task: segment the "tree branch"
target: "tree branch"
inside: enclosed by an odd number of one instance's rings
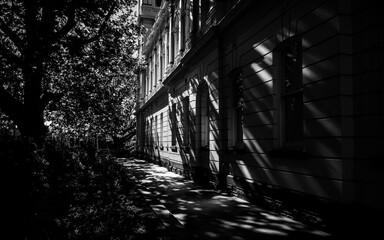
[[[124,139],[125,141],[130,139],[134,136],[136,135],[136,129],[132,129],[134,130],[128,134],[124,136]]]
[[[19,50],[21,53],[22,51],[22,41],[17,35],[17,34],[12,31],[8,26],[8,24],[3,21],[4,20],[0,18],[0,29],[13,43]]]
[[[0,42],[0,55],[4,57],[8,60],[16,65],[21,66],[22,62],[21,58],[14,53],[2,44]]]
[[[88,39],[83,41],[82,44],[85,45],[92,42],[97,40],[101,37],[102,33],[106,27],[107,23],[112,15],[117,5],[114,3],[109,10],[103,21],[103,23],[101,24],[99,29],[96,35]]]
[[[59,39],[63,36],[65,35],[76,26],[75,16],[75,12],[76,8],[75,1],[72,1],[66,12],[67,21],[65,25],[59,30],[54,35],[52,39],[52,43],[56,42]]]
[[[119,134],[119,138],[125,139],[132,134],[134,135],[136,132],[136,125],[135,123],[137,122],[135,122],[129,126],[128,127],[128,128],[124,130],[124,131],[120,136]]]

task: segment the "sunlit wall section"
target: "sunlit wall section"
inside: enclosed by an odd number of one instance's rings
[[[352,168],[350,161],[352,157],[353,142],[351,140],[353,120],[351,116],[352,97],[351,86],[352,82],[351,73],[350,40],[344,31],[349,25],[344,9],[348,7],[340,2],[325,1],[312,10],[309,14],[298,18],[297,23],[302,34],[303,78],[303,99],[305,148],[314,165],[313,174],[328,180],[328,184],[322,184],[318,187],[325,190],[332,201],[352,201],[354,195],[351,179]],[[334,195],[329,194],[333,190]]]
[[[219,111],[219,95],[218,62],[217,42],[215,41],[208,46],[204,54],[201,54],[198,60],[190,63],[190,70],[186,76],[186,82],[187,92],[180,93],[177,95],[188,95],[190,106],[189,113],[190,117],[189,124],[189,149],[188,153],[190,158],[189,162],[191,171],[191,177],[195,180],[202,183],[207,183],[212,173],[217,173],[219,170],[219,138],[220,130],[218,125]]]
[[[232,140],[234,130],[230,123],[226,124],[227,129],[227,155],[226,159],[231,177],[228,181],[236,182],[236,178],[244,178],[246,182],[253,182],[304,193],[322,198],[340,199],[343,194],[341,161],[343,157],[340,137],[340,113],[336,113],[340,108],[342,100],[340,94],[340,82],[338,70],[340,59],[339,31],[338,26],[339,20],[337,3],[316,3],[308,1],[299,3],[294,1],[284,4],[271,2],[245,16],[242,21],[238,21],[230,27],[240,31],[229,31],[224,36],[224,57],[223,70],[226,81],[238,81],[232,77],[232,72],[236,69],[242,70],[241,102],[235,104],[242,104],[242,117],[237,120],[242,125],[243,137],[242,142]],[[283,62],[277,60],[280,45],[286,40],[300,34],[300,54],[302,65],[301,85],[298,89],[302,91],[303,96],[297,104],[302,104],[303,135],[301,140],[288,144],[284,133],[291,127],[283,118],[288,104],[280,103],[283,96],[279,89],[286,79],[281,72]],[[321,95],[318,100],[331,107],[324,112],[325,116],[309,116],[318,110],[314,95]],[[227,100],[227,119],[233,122],[233,100]],[[322,90],[310,89],[312,81],[324,86]],[[234,93],[228,83],[225,93],[229,96]],[[318,75],[309,72],[310,66],[319,70]],[[328,132],[319,131],[319,127],[328,128]],[[331,97],[328,88],[335,92]],[[313,127],[317,132],[312,133]],[[284,121],[287,126],[282,126]],[[237,183],[236,187],[241,188]],[[323,11],[326,16],[322,16]]]
[[[140,134],[138,145],[138,150],[145,153],[146,159],[157,162],[172,171],[207,182],[212,171],[218,171],[219,153],[217,141],[219,134],[218,120],[219,100],[218,46],[216,33],[214,28],[222,17],[237,3],[233,1],[228,2],[217,0],[213,1],[191,0],[169,0],[167,1],[150,1],[142,2],[141,12],[139,20],[147,19],[151,21],[140,21],[141,25],[148,28],[142,41],[141,55],[146,64],[140,73],[140,95],[138,99],[138,115],[144,116],[138,125]],[[156,14],[144,14],[144,10],[156,10]]]
[[[142,113],[145,119],[144,124],[144,137],[142,140],[142,145],[144,145],[145,158],[149,159],[153,159],[158,162],[160,162],[160,160],[169,157],[162,151],[170,146],[170,138],[169,136],[171,131],[168,123],[169,119],[168,98],[167,91],[160,96],[151,104],[147,106],[146,110]]]
[[[223,132],[224,144],[221,162],[227,169],[227,186],[235,195],[257,199],[293,217],[295,211],[307,209],[301,217],[311,221],[322,221],[320,212],[327,213],[341,205],[357,201],[378,203],[383,195],[378,190],[382,185],[381,171],[367,167],[380,155],[376,150],[382,142],[382,127],[378,123],[382,118],[382,74],[380,65],[383,56],[376,53],[382,51],[382,39],[372,37],[379,31],[376,23],[381,23],[383,19],[362,20],[378,8],[373,2],[363,3],[365,7],[354,5],[349,1],[269,1],[268,3],[247,5],[252,11],[242,12],[242,17],[231,23],[231,15],[227,15],[228,22],[222,21],[222,58],[221,70],[223,82]],[[308,213],[309,209],[323,209],[318,212]],[[364,193],[369,193],[371,197],[363,200]],[[375,193],[381,197],[374,201]],[[237,137],[240,130],[243,138]],[[370,106],[368,101],[375,101]],[[290,199],[288,205],[284,200]],[[329,204],[327,208],[323,201]],[[296,74],[295,69],[301,70]]]
[[[384,107],[383,86],[383,20],[382,9],[376,1],[355,2],[347,0],[269,1],[264,2],[248,0],[232,1],[171,0],[163,2],[146,47],[147,66],[141,79],[143,95],[138,112],[140,117],[140,140],[147,158],[200,183],[208,184],[218,190],[254,201],[292,218],[319,225],[335,224],[349,220],[351,206],[367,206],[374,209],[383,208],[383,153],[383,111]]]

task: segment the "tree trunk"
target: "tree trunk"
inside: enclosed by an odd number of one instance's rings
[[[44,125],[44,110],[45,106],[42,105],[42,82],[44,74],[43,67],[44,55],[42,39],[39,35],[38,7],[34,1],[26,1],[26,12],[25,16],[26,24],[26,47],[24,53],[24,57],[22,65],[22,72],[25,85],[24,86],[24,101],[21,116],[21,121],[19,121],[19,126],[21,134],[28,137],[31,137],[39,142],[43,139],[46,132],[46,129]]]
[[[47,129],[45,125],[44,124],[44,120],[43,111],[39,110],[34,107],[26,107],[24,112],[23,114],[23,118],[21,121],[20,120],[18,125],[20,132],[22,136],[31,137],[38,142],[41,143],[44,138],[45,134],[47,133]]]
[[[41,66],[38,66],[38,69],[29,69],[31,70],[24,73],[25,84],[24,103],[25,109],[23,113],[22,127],[22,131],[26,136],[37,137],[44,134],[45,127],[44,126],[44,118],[43,114],[44,106],[41,106],[42,86],[41,88],[42,76],[43,76]]]

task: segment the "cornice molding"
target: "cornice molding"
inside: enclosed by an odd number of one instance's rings
[[[167,19],[168,19],[169,13],[168,7],[169,3],[168,1],[164,1],[164,3],[161,8],[156,17],[155,22],[153,26],[147,36],[143,49],[143,55],[147,55],[149,51],[151,51],[153,47],[153,45],[157,43],[156,42],[161,34],[161,31],[165,28],[163,27]]]

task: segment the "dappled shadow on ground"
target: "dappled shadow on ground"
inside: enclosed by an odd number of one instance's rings
[[[150,204],[161,204],[165,206],[179,222],[182,227],[178,229],[174,227],[173,231],[180,231],[176,235],[182,234],[184,239],[269,239],[331,239],[332,235],[310,227],[286,217],[281,216],[253,205],[246,201],[232,196],[227,196],[197,185],[191,181],[185,179],[180,175],[167,171],[167,169],[141,160],[131,159],[118,159],[122,163],[137,180],[142,192],[147,198]]]

